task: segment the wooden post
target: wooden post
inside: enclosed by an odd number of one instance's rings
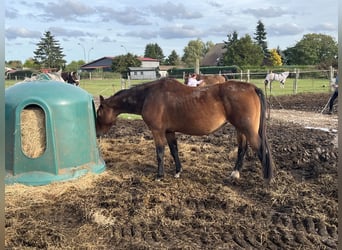
[[[329,67],[330,71],[329,69],[330,73],[330,82],[333,82],[334,74],[334,70],[332,66]]]
[[[247,73],[247,82],[250,82],[250,70],[248,68]]]
[[[294,70],[295,74],[295,78],[293,88],[293,94],[296,94],[297,92],[298,81],[299,75],[299,71],[300,71],[299,69],[296,69]]]
[[[197,74],[201,73],[199,71],[199,58],[196,58],[195,65],[195,73]]]

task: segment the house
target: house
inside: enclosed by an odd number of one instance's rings
[[[160,77],[167,77],[168,75],[168,70],[170,70],[176,67],[174,66],[166,65],[162,65],[159,67],[159,71]]]
[[[146,57],[138,57],[138,58],[141,62],[141,67],[151,67],[158,68],[160,64],[159,65],[159,61],[160,60]]]
[[[216,43],[215,46],[208,51],[202,60],[200,66],[218,66],[218,64],[223,55],[227,50],[224,46],[226,44],[222,43]]]
[[[153,80],[159,78],[158,72],[158,68],[152,67],[129,67],[128,70],[127,74],[128,74],[131,80]]]
[[[160,77],[159,70],[159,60],[151,58],[143,57],[138,57],[138,58],[141,62],[141,66],[139,67],[129,67],[127,73],[131,80],[152,80],[156,79]]]
[[[156,79],[160,77],[159,73],[159,60],[151,58],[145,57],[138,57],[138,58],[141,62],[141,66],[139,67],[129,67],[127,73],[130,78],[130,79],[143,80],[151,80]],[[83,65],[79,68],[83,71],[90,72],[97,71],[110,72],[112,71],[112,67],[113,59],[116,57],[103,57]]]
[[[108,57],[103,57],[95,60],[86,64],[83,65],[79,68],[83,71],[90,72],[96,71],[111,72],[112,70],[112,65],[114,57],[110,57],[106,56]]]

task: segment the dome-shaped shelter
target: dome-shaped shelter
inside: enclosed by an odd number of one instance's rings
[[[6,175],[5,184],[19,183],[30,185],[44,185],[52,182],[73,179],[89,172],[99,173],[105,170],[105,164],[100,155],[96,140],[95,121],[95,109],[92,95],[78,87],[60,82],[48,80],[39,80],[13,85],[5,90],[5,131]]]

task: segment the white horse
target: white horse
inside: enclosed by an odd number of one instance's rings
[[[264,81],[266,87],[270,82],[271,85],[272,81],[279,81],[280,83],[280,87],[283,88],[284,88],[285,82],[287,78],[289,75],[289,71],[287,71],[280,74],[274,73],[272,73],[272,72],[266,75],[266,77]]]
[[[21,83],[30,82],[40,80],[52,80],[61,82],[66,83],[61,74],[62,72],[61,70],[57,72],[56,72],[45,73],[35,74],[30,77],[31,78],[25,77],[25,78],[23,82],[18,82]]]

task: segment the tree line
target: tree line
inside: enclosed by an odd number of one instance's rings
[[[306,34],[292,47],[282,50],[278,47],[269,49],[267,41],[267,33],[264,25],[259,19],[253,38],[248,34],[240,37],[237,31],[227,34],[226,40],[223,40],[223,48],[225,51],[222,56],[217,62],[217,66],[225,66],[236,65],[240,67],[270,66],[293,65],[316,65],[320,68],[326,68],[329,66],[337,67],[337,62],[338,46],[334,38],[328,35],[312,33]],[[35,69],[48,68],[61,68],[72,71],[78,70],[81,65],[85,64],[84,60],[73,61],[67,65],[64,56],[63,49],[60,44],[55,38],[50,31],[46,31],[38,43],[33,57],[26,60],[23,66],[20,61],[12,61],[6,62],[6,65],[17,68],[26,67]],[[161,65],[169,65],[189,67],[194,67],[196,60],[201,61],[207,52],[216,45],[211,41],[205,42],[199,39],[189,41],[183,50],[183,55],[181,56],[174,50],[166,57],[163,52],[162,48],[156,43],[150,43],[145,46],[144,57],[154,58],[159,60]],[[114,72],[124,72],[129,67],[140,67],[140,62],[138,56],[128,52],[126,55],[119,55],[114,58],[112,68]]]

